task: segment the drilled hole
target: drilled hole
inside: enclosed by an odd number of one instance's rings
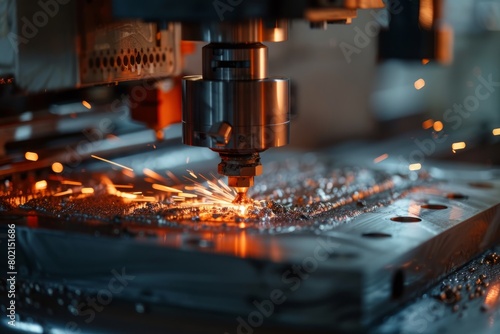
[[[107,57],[103,57],[102,62],[104,67],[107,67],[108,63],[108,61]]]
[[[114,67],[115,63],[115,59],[114,57],[110,57],[109,60],[110,66],[113,67]]]
[[[137,64],[141,64],[141,54],[140,53],[136,55],[136,59],[135,59],[137,63]]]
[[[118,67],[119,66],[120,67],[122,63],[121,57],[118,56],[116,59],[116,63]]]
[[[468,197],[468,196],[458,193],[450,193],[446,195],[447,198],[452,199],[467,199]]]
[[[421,221],[421,219],[416,217],[404,216],[399,216],[395,217],[392,217],[391,220],[396,222],[407,223],[416,223]]]
[[[126,66],[128,66],[129,61],[128,56],[124,56],[123,60],[123,64]]]
[[[393,299],[398,299],[402,297],[404,293],[404,286],[405,276],[403,270],[400,269],[395,272],[392,279],[392,292],[391,294]]]
[[[448,207],[444,205],[434,204],[425,204],[420,206],[425,209],[436,210],[443,210],[448,208]]]
[[[149,57],[149,62],[152,63],[154,62],[154,58],[153,54],[150,54]]]
[[[131,56],[130,59],[130,63],[132,66],[135,65],[135,57]]]
[[[369,232],[371,233],[366,233],[362,234],[363,237],[376,238],[388,238],[393,236],[390,234],[379,232]]]
[[[99,57],[97,57],[95,61],[95,64],[97,68],[99,68],[101,64],[101,61]]]
[[[160,58],[159,54],[156,54],[156,62],[159,63],[160,59]]]
[[[162,61],[165,62],[166,60],[166,55],[163,53],[161,57],[162,57]]]
[[[94,62],[92,58],[91,59],[90,57],[88,62],[89,68],[91,68],[92,69],[94,65]]]
[[[147,55],[145,54],[144,53],[143,57],[142,61],[143,59],[143,64],[146,64],[148,61]]]

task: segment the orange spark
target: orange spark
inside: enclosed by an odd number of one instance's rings
[[[103,158],[95,155],[91,155],[91,157],[97,159],[114,165],[127,170],[132,171],[134,170],[131,168],[117,163]]]
[[[379,163],[387,159],[390,156],[386,153],[385,153],[374,159],[374,163]]]
[[[90,103],[84,100],[82,101],[82,105],[86,108],[90,110],[92,107]]]
[[[166,192],[181,193],[182,193],[182,190],[177,189],[170,187],[159,184],[153,184],[152,187],[154,189]]]
[[[442,122],[440,121],[436,121],[433,125],[433,129],[437,132],[439,132],[443,130],[444,126]]]
[[[25,159],[31,161],[38,161],[38,157],[39,158],[37,153],[33,152],[26,152],[25,155]]]
[[[35,189],[39,190],[43,190],[47,188],[47,184],[48,185],[46,180],[41,180],[43,181],[39,181],[35,183]]]
[[[54,173],[60,173],[64,170],[64,166],[59,162],[54,162],[51,167]]]

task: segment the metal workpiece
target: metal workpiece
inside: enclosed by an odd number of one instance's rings
[[[272,20],[254,19],[235,22],[221,21],[211,21],[191,23],[182,23],[182,36],[183,40],[188,40],[223,43],[246,43],[269,42],[279,42],[287,40],[288,34],[288,21],[284,19]]]
[[[237,150],[249,152],[258,152],[273,147],[279,147],[288,144],[290,119],[289,112],[289,80],[284,78],[271,78],[259,80],[239,81],[223,81],[205,80],[200,76],[190,76],[183,79],[183,88],[185,93],[183,97],[183,143],[193,146],[202,146],[218,150]]]

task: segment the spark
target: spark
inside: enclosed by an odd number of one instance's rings
[[[166,171],[167,176],[176,183],[183,183],[170,171]]]
[[[492,130],[493,135],[495,136],[499,136],[500,134],[500,128],[496,128]]]
[[[237,226],[240,226],[238,227],[242,229],[246,227],[246,224],[242,222],[243,223],[241,223]]]
[[[428,64],[430,60],[426,58],[423,58],[422,61],[423,66],[424,65]]]
[[[132,189],[134,186],[130,184],[126,185],[121,185],[115,184],[114,187],[117,188],[125,188]]]
[[[177,196],[187,198],[196,198],[199,196],[195,194],[185,193],[181,192],[180,194],[179,192]]]
[[[92,107],[90,103],[84,100],[82,101],[82,105],[86,108],[90,110]]]
[[[436,121],[433,125],[433,129],[437,132],[439,132],[443,130],[444,126],[442,122],[440,121]]]
[[[59,162],[54,162],[51,167],[53,172],[56,173],[60,173],[64,170],[64,166]]]
[[[90,187],[85,187],[87,188],[82,188],[81,191],[82,194],[92,194],[94,193],[94,189]]]
[[[419,163],[414,163],[416,164],[410,164],[409,166],[409,170],[412,171],[417,171],[421,169],[422,167],[423,166]]]
[[[91,157],[97,159],[114,165],[122,168],[133,172],[133,169],[131,168],[117,163],[103,158],[95,155],[91,155]]]
[[[26,160],[33,161],[38,161],[38,157],[39,158],[37,153],[33,152],[26,152],[25,155]]]
[[[464,149],[466,147],[466,143],[464,142],[457,142],[452,144],[452,150],[454,151]]]
[[[190,175],[196,179],[198,178],[195,173],[191,170],[187,169],[187,171]]]
[[[189,164],[190,160],[190,159],[189,155],[186,159],[186,164]]]
[[[43,181],[39,181],[35,183],[35,189],[39,190],[43,190],[47,188],[47,181],[45,180],[41,180]]]
[[[421,78],[420,78],[414,82],[414,86],[416,90],[418,90],[422,89],[425,85],[425,80]]]
[[[64,180],[60,182],[62,183],[61,184],[65,185],[69,185],[80,186],[82,185],[82,183],[77,181]]]
[[[54,196],[58,197],[60,196],[69,195],[73,193],[73,190],[72,189],[68,189],[68,190],[61,192],[59,192],[53,195]]]
[[[144,175],[145,175],[151,178],[164,183],[168,183],[167,182],[166,178],[165,178],[156,172],[150,169],[146,168],[144,168],[143,171]]]
[[[159,184],[153,184],[152,187],[154,189],[166,192],[181,193],[182,193],[182,190],[181,190],[174,188],[166,186]]]
[[[429,119],[425,121],[422,124],[422,128],[426,130],[432,127],[434,123],[434,120],[433,119]]]
[[[390,156],[386,153],[385,153],[374,159],[374,163],[379,163],[387,159]]]

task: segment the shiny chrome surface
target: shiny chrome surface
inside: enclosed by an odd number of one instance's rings
[[[252,19],[235,22],[211,21],[206,22],[186,23],[182,23],[182,38],[185,40],[190,40],[211,42],[224,43],[243,43],[268,42],[279,42],[287,40],[288,34],[288,21],[283,19],[275,20]]]
[[[245,81],[219,81],[205,80],[200,76],[191,76],[184,78],[183,117],[183,140],[185,144],[196,146],[203,146],[218,150],[237,150],[243,152],[258,152],[273,147],[285,146],[289,139],[289,83],[288,79],[281,78]],[[219,124],[230,124],[231,130],[227,143],[217,140]]]
[[[203,71],[202,75],[205,80],[252,80],[263,79],[268,76],[267,69],[267,47],[260,43],[236,44],[226,44],[212,43],[203,47]]]

